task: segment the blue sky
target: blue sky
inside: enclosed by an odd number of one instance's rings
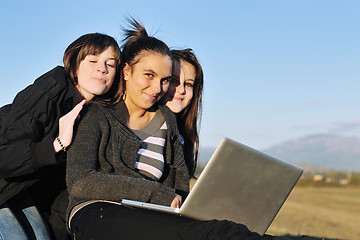
[[[201,146],[216,146],[223,137],[229,137],[253,147],[263,149],[291,139],[314,134],[328,133],[360,137],[360,113],[359,109],[360,69],[360,1],[334,0],[313,0],[291,1],[269,0],[227,1],[144,1],[91,1],[37,1],[13,0],[0,2],[0,49],[1,83],[0,106],[11,102],[17,92],[29,85],[39,76],[57,65],[61,65],[63,52],[70,43],[81,35],[91,32],[101,32],[112,36],[118,40],[122,39],[120,27],[126,25],[125,19],[130,15],[141,21],[150,32],[173,48],[193,47],[205,71],[204,105],[200,138]]]

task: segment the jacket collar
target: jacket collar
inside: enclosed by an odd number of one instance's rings
[[[67,111],[68,111],[72,110],[73,106],[73,100],[76,93],[76,88],[73,82],[73,81],[66,77],[64,67],[61,66],[57,66],[53,71],[54,77],[58,82],[60,85],[62,89],[66,89],[66,92],[63,100],[65,104],[66,110]]]
[[[157,104],[163,115],[168,126],[168,132],[170,137],[172,138],[174,134],[174,129],[177,129],[177,125],[176,118],[175,114],[165,105],[163,105]],[[120,100],[119,102],[112,106],[112,110],[113,114],[117,120],[121,122],[123,125],[127,126],[127,119],[129,115],[128,110],[123,100]]]
[[[111,107],[112,112],[116,119],[122,123],[123,125],[127,126],[127,119],[129,115],[127,108],[123,100],[120,100],[120,101],[112,106]]]

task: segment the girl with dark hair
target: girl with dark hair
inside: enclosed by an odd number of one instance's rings
[[[180,207],[183,198],[189,192],[189,171],[184,159],[182,147],[183,142],[178,131],[176,117],[167,106],[156,104],[169,88],[169,82],[172,78],[172,67],[171,54],[166,44],[155,38],[148,36],[144,28],[133,19],[131,30],[126,30],[126,36],[122,54],[122,74],[120,86],[121,98],[105,107],[97,104],[86,105],[71,148],[68,153],[67,174],[67,184],[69,193],[68,226],[74,239],[204,239],[273,239],[269,236],[263,237],[250,231],[243,225],[227,221],[201,221],[175,215],[124,206],[120,203],[122,199],[128,199],[176,207]],[[199,103],[195,103],[195,108],[199,108]]]
[[[49,239],[49,234],[39,212],[50,213],[50,206],[56,197],[66,187],[65,180],[65,171],[66,151],[72,141],[74,123],[85,102],[91,100],[102,102],[111,101],[118,87],[117,76],[119,71],[120,57],[120,49],[117,43],[112,37],[97,33],[90,33],[82,36],[69,45],[63,56],[64,67],[59,66],[39,77],[34,83],[18,93],[11,105],[6,105],[0,109],[0,200],[0,239]]]
[[[119,233],[120,222],[126,221],[136,228],[136,222],[143,221],[142,216],[128,215],[129,209],[116,204],[124,198],[133,199],[180,207],[182,199],[188,191],[188,172],[183,157],[175,115],[165,106],[157,104],[169,87],[169,82],[172,78],[172,60],[170,50],[164,42],[148,35],[144,27],[133,19],[131,29],[126,31],[125,43],[122,52],[122,75],[119,89],[121,97],[107,107],[96,104],[90,104],[84,108],[86,113],[79,123],[72,147],[68,152],[67,175],[67,185],[70,198],[69,211],[69,228],[76,239],[100,238],[105,239],[117,236],[121,239],[125,233],[123,228]],[[94,216],[98,216],[100,210],[102,222],[94,222]]]
[[[184,140],[184,155],[186,163],[187,164],[190,176],[194,177],[196,167],[199,147],[199,138],[198,127],[200,124],[202,109],[203,74],[203,70],[192,49],[186,49],[182,50],[173,50],[171,51],[173,58],[173,80],[170,85],[168,92],[164,96],[162,100],[176,115],[180,133]]]

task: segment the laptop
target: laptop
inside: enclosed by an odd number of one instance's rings
[[[256,232],[263,236],[302,174],[304,170],[294,165],[286,162],[242,144],[228,138],[224,138],[219,145],[204,169],[200,175],[180,209],[153,204],[134,201],[123,199],[122,204],[134,207],[138,207],[172,213],[200,220],[210,220],[214,219],[223,220],[229,220],[246,225],[250,231]]]

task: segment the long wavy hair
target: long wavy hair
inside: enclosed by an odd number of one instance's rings
[[[188,48],[189,49],[177,50],[171,50],[171,53],[174,60],[179,62],[183,61],[191,64],[195,69],[195,80],[193,88],[193,96],[188,106],[180,112],[176,114],[179,130],[184,139],[184,154],[186,163],[191,177],[193,177],[196,169],[199,149],[199,133],[202,111],[202,105],[203,79],[203,71],[201,66],[197,58],[192,49]]]

